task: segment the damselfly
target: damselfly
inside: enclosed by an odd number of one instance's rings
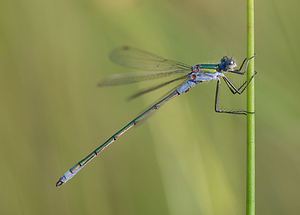
[[[239,87],[235,87],[223,73],[228,72],[243,75],[246,73],[249,61],[252,57],[244,60],[239,69],[235,69],[237,65],[233,59],[227,56],[222,57],[220,63],[214,64],[200,64],[192,66],[176,61],[165,59],[159,56],[134,48],[128,46],[117,49],[111,53],[111,59],[112,61],[123,66],[148,72],[118,75],[111,76],[98,84],[100,86],[107,86],[134,83],[178,74],[180,76],[171,80],[142,91],[130,97],[134,98],[159,88],[180,80],[184,80],[169,92],[160,100],[130,122],[111,137],[86,157],[71,168],[62,176],[56,184],[56,186],[60,186],[65,183],[81,170],[85,165],[103,151],[108,146],[116,140],[123,134],[165,103],[171,99],[186,92],[197,84],[201,83],[205,81],[216,80],[217,84],[215,98],[215,111],[219,113],[242,114],[250,113],[244,110],[236,111],[227,111],[218,109],[218,98],[220,82],[222,78],[230,90],[234,94],[242,94],[256,73],[256,71],[248,82],[246,81]],[[242,67],[246,63],[245,69],[241,73]]]

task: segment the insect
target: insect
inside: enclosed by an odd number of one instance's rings
[[[244,110],[234,111],[218,110],[218,98],[220,82],[222,78],[230,90],[234,94],[242,94],[252,80],[256,72],[254,74],[248,82],[246,81],[238,88],[234,86],[224,74],[227,72],[243,75],[246,73],[247,67],[249,62],[254,56],[248,59],[244,59],[239,69],[235,69],[237,66],[235,61],[231,58],[227,56],[222,57],[220,62],[215,64],[199,64],[192,66],[176,61],[167,59],[136,48],[126,46],[115,50],[111,53],[111,60],[116,63],[129,68],[143,70],[148,72],[117,75],[112,76],[97,84],[100,86],[107,86],[134,83],[159,78],[175,75],[180,75],[180,76],[164,83],[139,92],[129,98],[132,99],[177,81],[182,80],[182,82],[166,94],[163,98],[147,109],[141,114],[135,118],[87,156],[72,167],[60,178],[56,184],[57,187],[65,183],[80,171],[83,167],[123,134],[140,122],[147,116],[159,108],[164,104],[173,98],[186,92],[191,88],[200,83],[207,81],[213,80],[217,81],[217,85],[215,97],[215,111],[219,113],[242,114],[246,115],[248,112]],[[241,71],[245,63],[246,63],[244,71]]]

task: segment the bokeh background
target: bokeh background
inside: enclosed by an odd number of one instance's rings
[[[112,63],[108,57],[112,49],[124,45],[131,45],[163,56],[190,64],[218,62],[223,55],[234,56],[239,64],[246,55],[246,1],[230,0],[226,1],[216,0],[206,1],[120,0],[1,0],[0,5],[0,167],[0,214],[6,215],[15,214],[97,214],[112,215],[121,214],[140,215],[161,214],[180,215],[185,214],[226,215],[245,214],[246,166],[246,117],[214,113],[215,82],[198,85],[187,93],[169,102],[149,119],[127,133],[114,143],[69,182],[57,189],[55,182],[70,168],[145,109],[170,88],[163,89],[130,102],[125,102],[128,96],[150,85],[146,83],[115,87],[98,88],[96,83],[112,74],[133,72]],[[299,1],[266,0],[256,2],[255,20],[256,50],[255,66],[258,73],[256,80],[256,177],[256,214],[300,214],[299,198],[300,188],[300,142],[299,59]],[[220,99],[223,106],[230,109],[245,106],[245,97],[224,93]]]

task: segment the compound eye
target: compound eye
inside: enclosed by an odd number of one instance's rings
[[[221,62],[225,62],[230,59],[228,56],[223,56],[221,60]]]
[[[236,67],[236,64],[234,60],[230,59],[228,59],[226,63],[226,65],[228,69],[232,69]]]

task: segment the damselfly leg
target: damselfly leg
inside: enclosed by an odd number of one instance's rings
[[[229,69],[227,72],[231,72],[232,73],[244,75],[246,73],[248,65],[250,60],[256,56],[256,55],[253,56],[249,58],[250,59],[245,58],[241,65],[239,69],[230,71]],[[245,68],[243,72],[240,72],[243,67],[243,66],[245,63],[246,62]]]
[[[237,94],[242,94],[244,91],[248,86],[253,79],[254,77],[257,73],[255,70],[254,73],[250,79],[249,81],[245,81],[239,88],[235,87],[229,80],[228,78],[224,76],[222,77],[230,91],[234,94],[239,93]],[[222,113],[238,114],[242,114],[247,115],[247,113],[255,113],[253,112],[249,112],[245,110],[228,111],[224,110],[219,110],[218,107],[218,100],[220,85],[220,78],[217,82],[216,92],[215,101],[215,112]],[[250,60],[254,57],[255,57],[255,55],[248,59],[246,58],[243,62],[239,70],[229,71],[227,72],[232,72],[238,74],[244,75],[246,73],[249,61]],[[246,60],[246,64],[244,72],[239,72],[243,66]]]

